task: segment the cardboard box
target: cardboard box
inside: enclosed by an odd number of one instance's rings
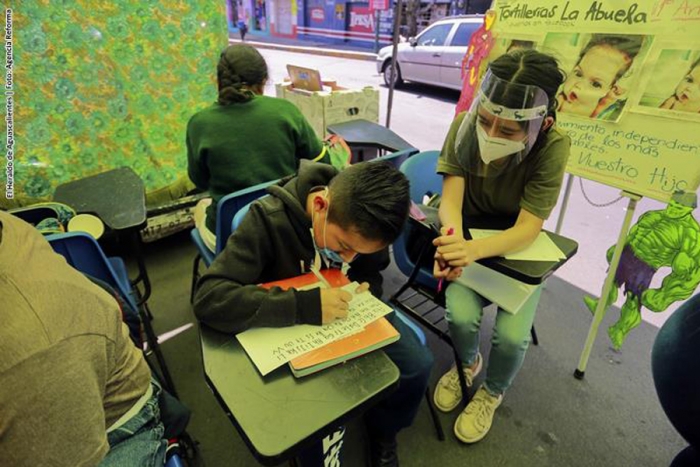
[[[370,86],[356,90],[345,89],[338,86],[333,82],[324,81],[324,85],[329,86],[333,91],[319,91],[313,92],[293,88],[290,82],[276,84],[276,96],[290,101],[296,105],[307,119],[320,138],[325,138],[328,134],[326,130],[328,125],[359,119],[365,119],[377,123],[379,119],[379,90]]]

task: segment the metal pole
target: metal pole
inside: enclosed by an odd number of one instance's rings
[[[379,53],[379,47],[380,25],[380,10],[375,10],[375,47],[374,46],[375,53]]]
[[[387,108],[386,127],[390,129],[391,116],[396,74],[397,51],[399,38],[400,20],[402,8],[402,0],[396,0],[396,3],[394,17],[392,46],[393,44],[392,54],[389,91]]]
[[[555,232],[556,234],[560,234],[563,223],[564,217],[567,209],[574,176],[568,173],[564,196],[558,217]]]
[[[580,357],[579,364],[573,375],[578,379],[583,379],[588,361],[597,333],[598,328],[605,314],[607,306],[607,299],[613,286],[614,279],[621,255],[629,230],[637,202],[641,197],[637,195],[623,191],[622,195],[628,197],[629,201],[624,219],[605,282],[603,287],[602,294],[598,301],[593,320],[591,324],[584,348]]]

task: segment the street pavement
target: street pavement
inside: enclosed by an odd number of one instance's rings
[[[546,229],[555,231],[558,216],[564,216],[561,234],[575,239],[579,244],[578,254],[557,272],[557,276],[596,296],[600,294],[607,271],[605,252],[609,247],[617,242],[627,205],[626,198],[613,203],[620,195],[620,190],[595,182],[574,177],[569,201],[566,210],[562,211],[563,190],[557,207],[545,224]],[[251,36],[249,43],[255,43],[267,61],[271,74],[265,93],[275,95],[274,83],[283,81],[286,75],[286,64],[294,64],[319,69],[323,79],[336,79],[339,85],[349,88],[360,88],[364,86],[374,86],[380,89],[380,123],[385,124],[387,111],[388,91],[376,69],[374,61],[349,58],[342,54],[349,51],[332,48],[326,44],[307,47],[300,41],[288,41],[282,45],[286,50],[268,48],[270,43],[260,44],[257,38]],[[459,96],[457,92],[421,85],[409,85],[395,91],[391,120],[391,129],[421,150],[440,149],[455,111],[455,106]],[[661,325],[679,305],[675,304],[664,313],[652,313],[643,308],[643,319],[657,326]],[[633,222],[643,213],[664,208],[665,204],[649,199],[642,199],[637,205]],[[652,287],[658,287],[671,269],[664,268],[658,271],[652,283]],[[695,219],[700,219],[700,207],[694,211]],[[617,305],[621,305],[625,294],[621,293]]]

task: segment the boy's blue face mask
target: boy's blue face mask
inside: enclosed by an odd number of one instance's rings
[[[323,248],[319,248],[315,241],[315,238],[313,229],[313,225],[315,217],[315,211],[312,220],[311,234],[313,243],[315,249],[324,260],[328,268],[332,263],[344,265],[349,263],[343,259],[338,252],[332,250],[327,247],[326,230],[327,230],[328,216],[330,208],[330,200],[328,206],[325,216],[323,230],[323,241],[325,246]]]

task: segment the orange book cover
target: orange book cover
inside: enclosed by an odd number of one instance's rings
[[[383,317],[366,325],[364,330],[357,333],[332,342],[324,346],[295,358],[289,362],[292,373],[297,377],[305,376],[365,354],[385,346],[398,340],[400,336],[394,327]],[[276,286],[284,289],[295,288],[299,289],[320,282],[314,273],[308,273],[303,275],[262,284],[261,287],[270,288]],[[331,287],[341,287],[350,283],[349,279],[338,269],[327,269],[320,272]]]
[[[398,340],[400,336],[397,330],[383,317],[368,324],[363,331],[343,338],[300,356],[290,361],[290,367],[294,375],[299,377],[308,375],[342,362],[355,358],[390,344]]]
[[[290,288],[301,288],[319,282],[319,280],[314,273],[307,273],[302,275],[276,281],[272,281],[267,283],[261,284],[262,287],[269,288],[276,286],[286,290]],[[331,287],[341,287],[350,283],[349,279],[338,269],[326,269],[320,271],[323,276]]]

